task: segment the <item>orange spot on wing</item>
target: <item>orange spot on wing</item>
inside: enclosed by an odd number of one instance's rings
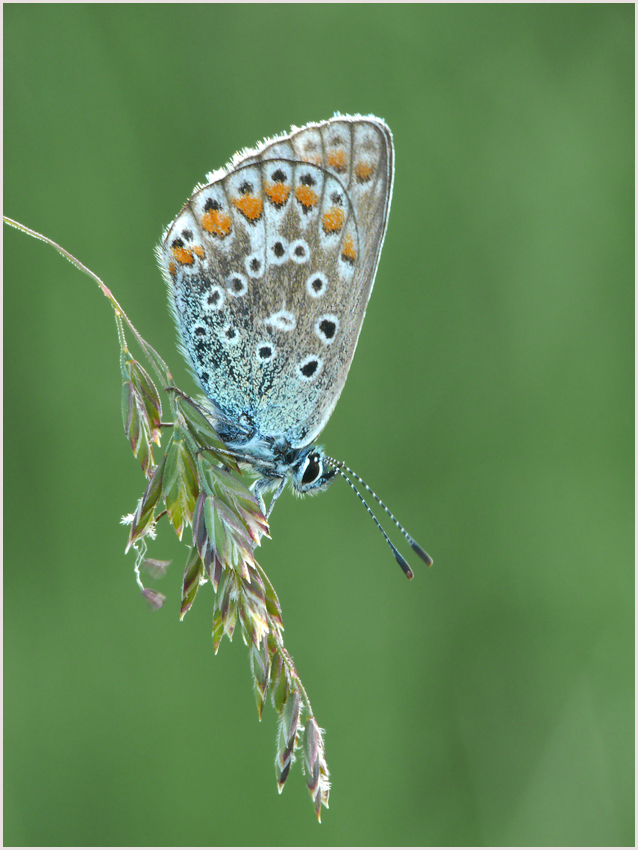
[[[261,217],[263,209],[263,203],[261,199],[251,195],[245,195],[241,197],[233,199],[233,203],[245,217],[251,221],[256,221]]]
[[[342,248],[342,257],[345,261],[349,262],[354,263],[356,256],[356,249],[354,243],[353,237],[349,234],[344,240]]]
[[[369,180],[372,176],[375,170],[374,166],[362,161],[355,166],[355,174],[357,178],[360,182],[365,182]]]
[[[193,252],[183,247],[177,246],[171,249],[173,255],[175,259],[181,264],[186,264],[188,265],[193,264],[194,261]]]
[[[168,269],[171,276],[174,276],[176,272],[176,267],[175,262],[171,260],[168,265]]]
[[[192,248],[194,254],[200,258],[202,258],[205,256],[205,252],[202,246],[197,245]]]
[[[343,226],[345,219],[345,213],[341,208],[333,207],[324,214],[323,219],[323,227],[326,233],[339,232]]]
[[[321,154],[306,154],[302,156],[302,161],[321,166],[323,162]]]
[[[315,206],[318,200],[318,195],[309,186],[301,185],[296,188],[296,197],[303,206],[308,209]]]
[[[344,171],[346,167],[346,157],[343,149],[338,149],[328,153],[327,162],[329,166],[340,172]]]
[[[280,206],[286,202],[290,193],[290,186],[282,183],[276,182],[277,183],[267,184],[264,187],[265,192],[275,205]]]
[[[212,209],[203,214],[201,222],[205,230],[214,235],[225,236],[230,233],[232,224],[230,215],[220,210]]]

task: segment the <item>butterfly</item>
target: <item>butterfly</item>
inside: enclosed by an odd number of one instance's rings
[[[170,307],[177,327],[181,350],[206,398],[217,433],[238,460],[249,465],[257,477],[252,489],[267,516],[288,482],[298,495],[324,490],[339,472],[350,484],[381,527],[344,469],[371,491],[352,470],[327,455],[315,442],[336,406],[352,362],[375,277],[388,220],[394,173],[394,150],[390,128],[378,117],[337,116],[327,121],[306,125],[235,155],[226,168],[207,175],[207,184],[199,185],[163,235],[157,254],[168,287]],[[432,561],[391,515],[415,551],[428,563]],[[411,569],[381,529],[404,571],[411,578]],[[263,496],[274,489],[267,512]]]

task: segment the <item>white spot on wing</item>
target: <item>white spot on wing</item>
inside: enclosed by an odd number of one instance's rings
[[[325,314],[316,319],[314,327],[316,333],[325,345],[331,345],[334,341],[336,337],[339,324],[339,320],[337,316],[333,314]]]
[[[316,272],[310,275],[306,283],[306,288],[309,295],[314,298],[318,298],[325,293],[327,286],[327,278],[325,274],[321,272]]]
[[[309,382],[315,379],[319,373],[323,364],[323,359],[315,355],[310,355],[297,364],[297,375],[298,379],[305,382]]]
[[[266,324],[283,331],[292,331],[296,325],[296,320],[294,314],[290,311],[282,309],[263,320],[265,325]]]

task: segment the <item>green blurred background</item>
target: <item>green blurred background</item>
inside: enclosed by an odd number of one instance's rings
[[[362,474],[434,557],[430,571],[412,557],[416,578],[408,584],[357,498],[341,482],[317,499],[282,498],[273,514],[272,537],[258,553],[282,600],[287,640],[326,736],[333,787],[330,810],[317,826],[298,763],[278,798],[273,767],[276,727],[273,708],[257,723],[247,653],[239,636],[214,656],[210,632],[214,592],[206,586],[183,624],[178,615],[184,548],[165,526],[150,555],[174,561],[165,580],[151,584],[169,596],[162,611],[151,613],[137,590],[120,516],[133,510],[145,483],[122,432],[117,342],[111,309],[96,287],[48,247],[5,227],[5,471],[4,842],[21,845],[499,845],[633,845],[633,5],[236,5],[20,5],[5,6],[5,213],[58,241],[102,277],[187,391],[194,389],[179,355],[153,248],[197,182],[243,147],[290,127],[342,113],[373,113],[388,120],[396,144],[396,179],[389,227],[373,296],[346,389],[323,436],[323,445]]]

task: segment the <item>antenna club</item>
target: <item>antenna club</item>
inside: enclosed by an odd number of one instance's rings
[[[411,547],[419,556],[426,564],[429,567],[433,565],[433,560],[425,550],[423,550],[421,546],[412,539],[410,542]]]

